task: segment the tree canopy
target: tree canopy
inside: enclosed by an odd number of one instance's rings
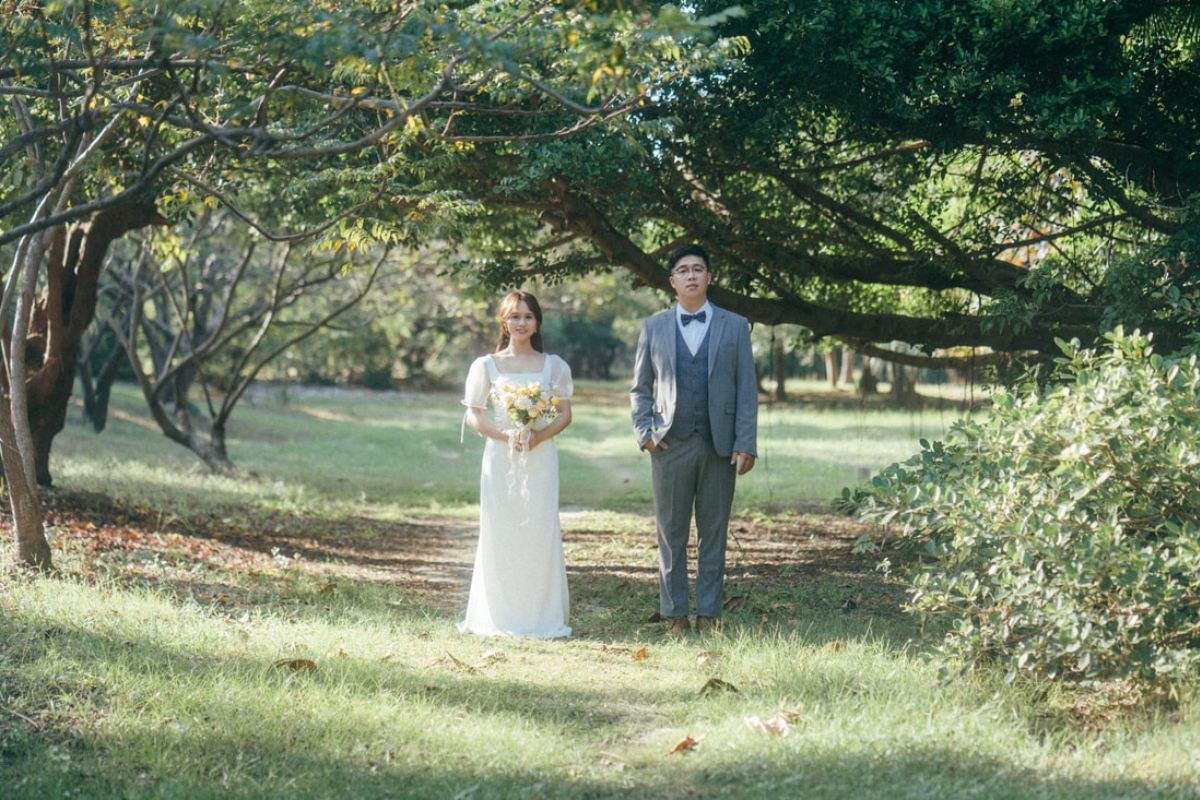
[[[5,5],[0,64],[0,250],[11,262],[0,307],[4,349],[3,387],[12,414],[0,414],[0,438],[18,445],[2,451],[20,533],[36,505],[22,480],[47,482],[49,444],[64,422],[81,339],[95,312],[97,280],[111,244],[135,229],[175,224],[195,215],[198,203],[221,204],[264,237],[279,241],[322,236],[324,244],[349,250],[372,240],[391,244],[417,242],[446,220],[473,210],[473,202],[430,178],[475,143],[550,141],[588,130],[636,109],[654,87],[710,58],[706,47],[682,59],[677,37],[704,36],[708,27],[676,9],[591,0],[580,2],[461,0],[436,4],[383,0],[308,2],[197,0],[167,4],[138,0],[20,0]],[[38,554],[21,549],[21,557],[39,564],[49,558],[40,533],[33,537]]]
[[[620,266],[646,285],[665,290],[664,254],[681,241],[706,244],[720,272],[716,301],[763,323],[793,323],[877,355],[882,344],[901,340],[951,364],[1015,356],[1044,360],[1056,354],[1055,338],[1092,342],[1118,323],[1154,331],[1162,348],[1182,343],[1192,324],[1170,312],[1170,290],[1191,291],[1197,247],[1196,200],[1200,182],[1196,153],[1200,135],[1196,16],[1184,2],[938,0],[929,3],[760,0],[719,29],[750,44],[740,62],[676,80],[617,137],[607,133],[522,149],[477,145],[475,178],[459,185],[494,206],[520,212],[540,225],[537,248],[503,253],[488,265],[502,281]],[[935,359],[908,355],[909,362],[935,364]]]

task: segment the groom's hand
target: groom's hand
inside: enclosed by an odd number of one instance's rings
[[[643,445],[642,449],[651,454],[656,449],[668,450],[668,445],[664,442],[655,442],[652,438]]]
[[[745,453],[735,451],[732,455],[731,464],[737,464],[737,475],[741,476],[749,472],[753,467],[755,463],[755,456]]]

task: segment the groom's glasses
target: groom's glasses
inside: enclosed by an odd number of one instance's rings
[[[708,271],[706,267],[698,265],[693,266],[681,266],[677,267],[672,270],[672,275],[682,277],[690,275],[703,275]]]

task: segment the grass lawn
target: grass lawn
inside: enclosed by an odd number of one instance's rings
[[[457,632],[472,556],[480,441],[470,430],[459,444],[461,413],[455,396],[269,397],[237,411],[232,428],[233,476],[209,476],[196,459],[151,429],[136,397],[121,388],[108,429],[100,437],[73,422],[57,441],[52,466],[57,486],[45,496],[58,575],[41,579],[10,571],[0,576],[0,787],[4,797],[778,798],[1200,798],[1200,706],[1194,681],[1163,689],[1132,686],[1008,685],[986,668],[967,673],[934,652],[903,609],[903,584],[848,548],[862,529],[827,510],[839,489],[916,450],[918,438],[938,438],[955,411],[887,412],[813,401],[762,407],[759,464],[739,485],[723,632],[667,641],[650,618],[657,607],[648,464],[633,445],[625,399],[611,387],[584,385],[576,403],[575,423],[560,439],[564,525],[575,635],[563,641],[480,639]]]

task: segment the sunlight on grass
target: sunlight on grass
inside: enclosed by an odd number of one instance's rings
[[[240,472],[234,477],[213,477],[191,454],[146,430],[147,419],[139,397],[128,387],[117,387],[109,429],[99,436],[74,421],[56,440],[51,466],[58,484],[156,504],[166,495],[189,498],[194,509],[249,501],[273,509],[312,512],[322,504],[370,509],[394,519],[406,514],[467,516],[477,503],[479,465],[484,441],[470,429],[462,436],[462,415],[457,396],[348,395],[346,399],[316,398],[280,405],[261,403],[240,407],[231,426],[229,451]],[[890,411],[824,410],[799,405],[763,405],[759,426],[760,457],[754,470],[738,482],[737,509],[782,509],[828,504],[847,486],[856,485],[889,464],[918,452],[920,438],[939,438],[957,416],[947,411]],[[652,507],[649,460],[636,446],[621,385],[611,384],[608,392],[577,397],[573,424],[559,439],[563,506],[647,512]]]
[[[1028,797],[1168,797],[1198,778],[1196,767],[1153,749],[1165,744],[1152,727],[1111,731],[1098,749],[1084,732],[1031,737],[1031,700],[983,679],[940,680],[937,664],[856,631],[845,618],[814,619],[800,631],[760,631],[736,619],[724,635],[678,641],[580,638],[566,641],[481,640],[457,633],[451,620],[390,604],[389,592],[360,596],[349,584],[294,605],[285,600],[233,609],[183,602],[160,592],[63,581],[9,582],[3,586],[6,685],[20,689],[23,718],[71,729],[70,739],[43,739],[7,720],[0,725],[11,759],[0,773],[24,797],[50,797],[81,788],[89,797],[150,793],[174,798],[217,794],[331,796],[352,785],[354,797],[422,796],[538,797],[617,796],[630,790],[747,797]],[[746,720],[767,718],[790,711],[790,734],[783,738],[754,730]],[[669,753],[689,735],[699,743],[691,752]],[[1152,784],[1141,781],[1149,757],[1156,765]],[[704,690],[716,678],[724,688]]]
[[[467,587],[456,577],[438,582],[420,571],[469,568],[482,441],[469,431],[461,444],[457,397],[359,396],[239,408],[229,445],[239,472],[217,476],[148,428],[136,394],[121,386],[108,430],[99,436],[72,421],[56,443],[52,469],[60,492],[121,500],[63,528],[51,528],[58,578],[0,572],[0,783],[13,797],[590,798],[644,797],[833,798],[1178,798],[1200,796],[1200,702],[1192,682],[1152,695],[1129,686],[1007,685],[986,667],[965,675],[923,640],[920,622],[899,610],[901,587],[831,565],[806,547],[833,522],[818,513],[839,490],[916,451],[920,437],[937,438],[954,418],[949,412],[874,412],[763,405],[759,464],[738,486],[739,512],[730,546],[729,606],[721,633],[665,639],[655,613],[657,557],[647,458],[636,450],[622,398],[590,386],[560,442],[563,516],[575,635],[565,640],[479,639],[456,630]],[[142,514],[125,528],[113,515]]]

